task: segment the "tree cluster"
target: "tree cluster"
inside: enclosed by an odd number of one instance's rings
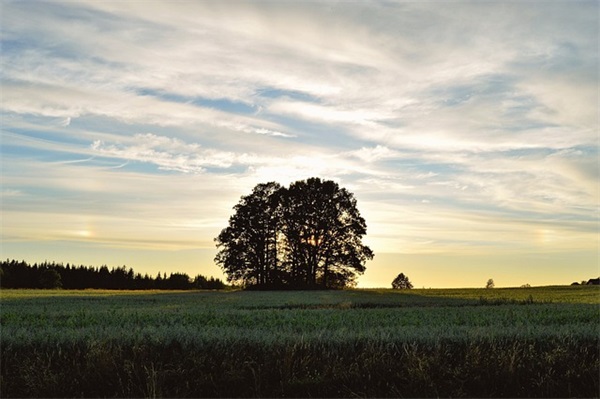
[[[290,184],[288,189],[275,182],[259,184],[234,207],[235,213],[229,220],[229,225],[215,239],[219,251],[214,261],[222,267],[229,281],[246,287],[307,289],[312,288],[339,288],[355,284],[356,275],[364,273],[366,260],[372,259],[374,255],[370,248],[362,244],[362,238],[366,233],[366,225],[357,208],[354,195],[332,181],[311,178]]]
[[[105,265],[100,267],[63,265],[62,263],[46,262],[31,265],[24,261],[8,260],[0,262],[0,288],[54,288],[77,289],[129,289],[134,290],[157,289],[189,290],[196,289],[222,289],[226,287],[222,280],[198,275],[192,280],[186,273],[172,273],[168,276],[159,274],[154,278],[146,274],[134,273],[133,269],[123,266],[110,269]]]

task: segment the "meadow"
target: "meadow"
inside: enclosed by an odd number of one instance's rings
[[[600,392],[600,288],[592,286],[499,289],[294,291],[288,292],[230,291],[196,291],[0,290],[1,362],[0,397],[597,397]]]

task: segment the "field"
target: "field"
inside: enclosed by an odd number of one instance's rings
[[[218,291],[177,292],[0,290],[1,360],[0,397],[416,397],[595,397],[599,396],[600,288],[591,286],[502,289],[420,290],[401,291],[375,290],[270,292]]]

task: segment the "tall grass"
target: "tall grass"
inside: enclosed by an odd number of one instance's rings
[[[562,288],[528,289],[489,293],[476,290],[417,290],[405,294],[384,290],[364,290],[333,292],[215,292],[146,294],[134,293],[17,291],[0,293],[1,355],[0,397],[100,397],[235,397],[240,396],[397,397],[472,396],[537,397],[598,396],[599,388],[599,290],[592,288],[574,287],[565,292]]]

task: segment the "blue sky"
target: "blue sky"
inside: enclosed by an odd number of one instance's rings
[[[234,205],[258,183],[276,180],[283,185],[312,176],[334,180],[354,193],[369,229],[365,240],[376,252],[358,286],[388,286],[397,273],[405,272],[417,287],[483,286],[492,277],[498,286],[564,284],[599,275],[598,79],[599,5],[594,1],[462,2],[448,1],[412,2],[136,1],[90,1],[1,1],[1,55],[2,257],[115,266],[125,264],[143,273],[179,271],[222,276],[212,260],[216,252],[213,239],[226,225]]]

